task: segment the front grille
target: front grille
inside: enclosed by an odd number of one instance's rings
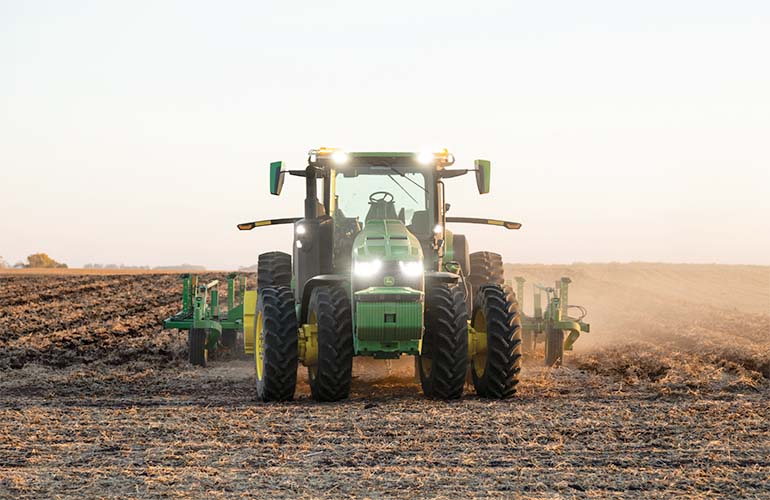
[[[421,302],[383,302],[357,302],[355,306],[356,322],[356,334],[360,340],[385,342],[418,340],[422,334],[423,306]]]

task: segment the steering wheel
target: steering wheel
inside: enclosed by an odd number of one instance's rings
[[[382,191],[378,191],[371,194],[369,198],[370,203],[382,203],[380,202],[388,203],[392,203],[394,200],[394,196],[390,192]]]

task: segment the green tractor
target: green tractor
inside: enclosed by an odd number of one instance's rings
[[[241,231],[281,224],[294,224],[293,255],[275,251],[258,256],[257,291],[245,292],[243,307],[244,349],[255,356],[257,396],[263,401],[285,401],[294,398],[299,363],[307,367],[312,397],[319,401],[337,401],[349,396],[354,355],[391,360],[407,354],[416,357],[416,370],[425,396],[442,399],[461,398],[466,381],[471,381],[478,395],[498,399],[512,397],[519,381],[522,329],[515,295],[504,282],[502,257],[490,252],[469,253],[466,237],[447,230],[447,223],[477,223],[517,230],[521,224],[506,221],[447,216],[444,181],[474,171],[480,195],[490,192],[490,161],[476,160],[473,169],[453,169],[454,157],[446,151],[426,153],[379,152],[348,153],[335,149],[323,148],[309,151],[307,167],[300,170],[285,170],[281,161],[270,164],[270,192],[279,196],[286,174],[305,178],[304,217],[256,221],[237,225]]]

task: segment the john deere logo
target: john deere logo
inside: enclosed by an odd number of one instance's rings
[[[384,285],[387,286],[393,286],[395,283],[395,278],[391,276],[386,276],[384,279]]]

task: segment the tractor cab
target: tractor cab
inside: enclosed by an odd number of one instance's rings
[[[446,205],[443,200],[443,178],[465,174],[469,170],[448,170],[455,158],[445,150],[434,153],[346,153],[336,149],[320,148],[309,152],[306,171],[289,171],[290,175],[314,176],[318,180],[313,187],[308,183],[309,191],[305,206],[310,206],[314,197],[333,221],[333,271],[338,272],[350,265],[350,248],[357,234],[372,221],[383,220],[400,221],[420,243],[426,260],[426,269],[441,271],[441,260],[446,250]]]

